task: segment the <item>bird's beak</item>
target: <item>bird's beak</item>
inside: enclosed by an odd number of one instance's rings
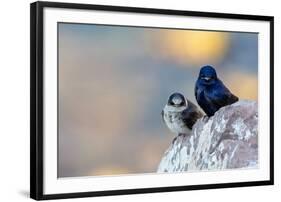
[[[204,77],[201,79],[208,81],[212,78],[209,77]]]

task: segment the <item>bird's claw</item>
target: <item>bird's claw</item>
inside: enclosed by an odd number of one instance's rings
[[[173,139],[172,144],[174,144],[178,137],[183,136],[181,135],[185,135],[182,133],[180,133]]]
[[[204,121],[202,122],[207,122],[209,118],[207,115],[204,115],[202,119]]]

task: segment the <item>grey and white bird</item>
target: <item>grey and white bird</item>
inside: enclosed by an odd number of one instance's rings
[[[184,134],[189,134],[191,131],[193,126],[196,122],[197,120],[203,116],[203,114],[195,104],[185,98],[182,94],[178,93],[173,93],[169,98],[167,103],[162,111],[162,117],[166,125],[170,130],[171,132],[177,134],[175,135]]]

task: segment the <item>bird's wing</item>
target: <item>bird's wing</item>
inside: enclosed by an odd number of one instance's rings
[[[200,94],[197,82],[196,81],[195,90],[195,97],[197,101],[198,99],[198,95]]]
[[[165,123],[164,118],[164,110],[162,110],[161,113],[161,117],[163,122]]]
[[[219,82],[215,91],[213,92],[212,97],[212,102],[217,105],[220,106],[224,106],[237,102],[239,100],[238,97],[231,93],[229,89],[220,81],[217,82]]]
[[[203,116],[203,113],[198,109],[196,105],[195,105],[189,101],[188,102],[188,108],[181,113],[182,119],[187,127],[190,129],[192,129],[193,125],[195,124],[197,120]]]

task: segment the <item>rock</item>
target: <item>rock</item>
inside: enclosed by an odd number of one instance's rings
[[[158,168],[158,173],[167,172],[196,171],[197,170],[215,170],[241,168],[256,168],[258,165],[258,107],[257,102],[243,100],[222,108],[216,112],[214,116],[209,118],[205,117],[199,119],[193,127],[191,134],[187,135],[180,135],[175,138],[170,146],[163,156]]]

